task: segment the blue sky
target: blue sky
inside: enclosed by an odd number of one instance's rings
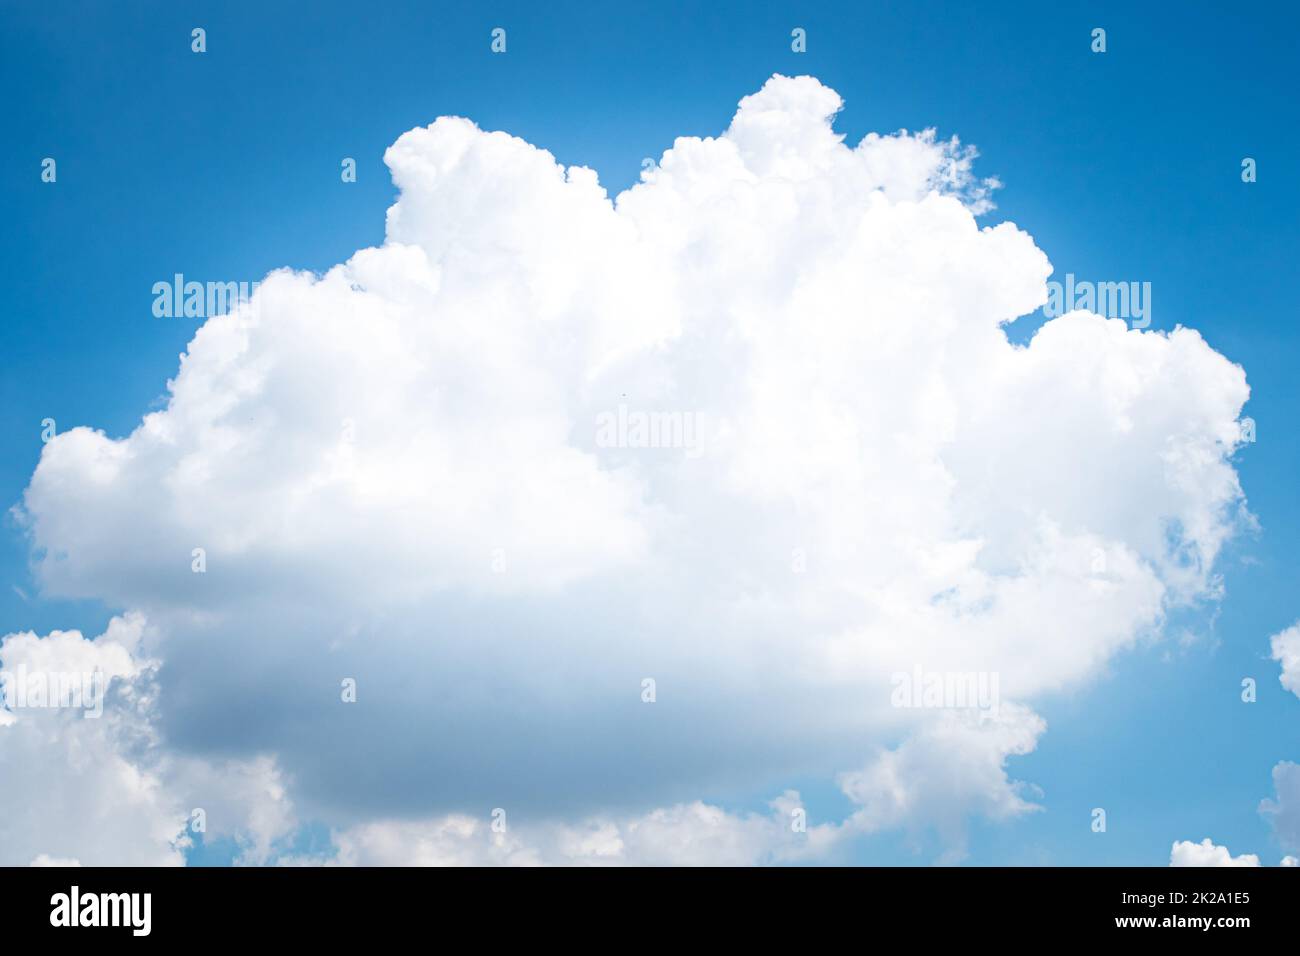
[[[549,149],[561,163],[593,167],[610,193],[625,189],[678,135],[715,135],[772,73],[813,74],[846,99],[835,128],[854,143],[866,132],[933,127],[979,147],[976,173],[1002,180],[986,223],[1010,220],[1029,233],[1061,275],[1151,282],[1154,329],[1190,326],[1247,373],[1259,439],[1235,457],[1258,533],[1236,538],[1220,561],[1225,598],[1172,621],[1164,641],[1120,653],[1099,682],[1040,704],[1049,728],[1032,754],[1012,760],[1012,775],[1040,786],[1044,811],[1005,824],[976,823],[969,863],[1164,864],[1172,840],[1208,837],[1272,864],[1281,854],[1257,808],[1279,759],[1300,759],[1300,701],[1279,686],[1267,639],[1300,617],[1295,421],[1300,405],[1294,370],[1298,334],[1290,285],[1300,253],[1294,46],[1300,15],[1285,5],[1026,3],[617,4],[354,4],[324,0],[309,7],[248,2],[4,5],[0,17],[2,246],[8,279],[0,345],[0,500],[18,503],[41,454],[41,420],[90,425],[122,438],[158,403],[197,322],[153,317],[151,284],[174,274],[256,280],[278,266],[320,271],[383,239],[383,211],[397,194],[380,157],[401,132],[453,113]],[[76,627],[97,635],[118,606],[43,598],[28,569],[28,543],[10,520],[0,534],[0,632]],[[859,841],[854,858],[863,862],[929,863],[928,842],[893,833]],[[841,814],[845,800],[829,781],[797,781],[813,816]],[[759,806],[771,795],[763,790],[701,794],[737,807]],[[508,55],[488,52],[492,27],[508,28]],[[357,158],[358,183],[340,186],[339,159]],[[1240,703],[1241,678],[1259,680],[1259,703]],[[1090,832],[1090,809],[1107,807],[1108,834]],[[206,28],[208,53],[190,53],[189,30]],[[57,158],[58,184],[40,182],[40,160]],[[790,29],[808,30],[808,53],[790,52]],[[1089,31],[1107,29],[1107,53],[1090,53]],[[1011,328],[1022,342],[1042,319],[1026,316]],[[1258,183],[1241,182],[1240,161],[1257,159]],[[192,851],[193,862],[221,861],[223,852]],[[301,840],[319,839],[310,821]]]

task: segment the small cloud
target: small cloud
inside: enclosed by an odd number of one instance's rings
[[[1258,856],[1249,854],[1233,857],[1226,847],[1214,844],[1207,837],[1200,844],[1189,841],[1176,841],[1171,848],[1170,867],[1256,867],[1260,865]]]

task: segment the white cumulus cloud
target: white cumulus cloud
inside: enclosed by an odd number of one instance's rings
[[[1284,688],[1300,696],[1300,624],[1295,624],[1270,637],[1271,658],[1279,663],[1281,667],[1280,681]]]
[[[1233,857],[1227,847],[1214,844],[1208,837],[1199,843],[1188,841],[1176,841],[1172,847],[1170,861],[1171,867],[1258,867],[1260,863],[1258,856],[1251,853]]]
[[[810,77],[773,77],[715,138],[680,137],[638,184],[611,201],[590,169],[568,166],[520,139],[451,116],[403,134],[385,155],[401,195],[387,213],[386,241],[319,275],[280,270],[264,280],[251,304],[205,322],[189,345],[161,407],[119,438],[82,426],[49,441],[18,509],[45,594],[93,598],[148,620],[161,670],[156,728],[172,751],[171,778],[190,807],[226,780],[218,801],[251,861],[265,860],[295,820],[327,822],[345,860],[384,860],[408,843],[427,861],[481,859],[485,807],[504,806],[523,834],[606,823],[497,854],[550,860],[549,846],[588,848],[575,855],[762,861],[784,853],[770,823],[697,802],[701,793],[778,793],[795,777],[839,778],[858,808],[840,832],[935,828],[958,857],[970,814],[1008,820],[1037,806],[1007,767],[1045,732],[1033,700],[1095,678],[1114,653],[1158,632],[1170,607],[1218,594],[1214,559],[1245,513],[1232,457],[1246,374],[1189,329],[1147,333],[1080,311],[1049,321],[1026,347],[1009,343],[1003,326],[1045,302],[1049,259],[1015,224],[979,225],[993,182],[973,177],[973,150],[930,133],[871,135],[852,147],[832,128],[840,96]],[[913,670],[997,674],[1003,707],[992,722],[890,706],[890,674]],[[58,846],[23,848],[95,861],[73,833]],[[240,775],[194,770],[230,759]],[[356,681],[356,703],[340,701],[343,680]],[[191,571],[195,548],[205,549],[206,573]]]

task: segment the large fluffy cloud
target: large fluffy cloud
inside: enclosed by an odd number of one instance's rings
[[[180,761],[242,760],[261,804],[245,846],[259,860],[291,819],[325,820],[342,835],[341,856],[382,860],[394,826],[431,826],[429,858],[496,805],[534,829],[604,818],[627,850],[666,819],[693,826],[712,814],[700,794],[780,793],[796,775],[837,776],[860,809],[842,831],[934,826],[957,848],[968,813],[1007,818],[1034,808],[1007,774],[1007,759],[1032,750],[1044,724],[1028,708],[1037,697],[1091,679],[1116,651],[1157,632],[1169,607],[1216,593],[1214,562],[1244,503],[1232,464],[1246,376],[1190,329],[1147,333],[1080,311],[1049,321],[1026,347],[1010,344],[1002,326],[1045,302],[1049,260],[1015,225],[979,226],[992,183],[973,178],[971,150],[928,133],[868,137],[852,148],[831,128],[840,97],[811,78],[775,78],[742,104],[723,136],[678,139],[640,183],[611,202],[593,174],[507,135],[452,117],[402,135],[385,156],[401,195],[388,212],[386,241],[319,276],[281,270],[267,278],[250,305],[207,321],[192,340],[163,407],[122,438],[79,427],[48,442],[21,506],[40,582],[48,594],[94,598],[147,617],[163,669],[160,728]],[[890,706],[893,673],[997,674],[1003,708],[991,721]],[[726,816],[742,834],[766,833],[764,817]],[[756,858],[778,854],[767,837],[749,837]],[[357,681],[356,703],[339,699],[347,678]],[[195,548],[205,549],[206,573],[191,570]]]

